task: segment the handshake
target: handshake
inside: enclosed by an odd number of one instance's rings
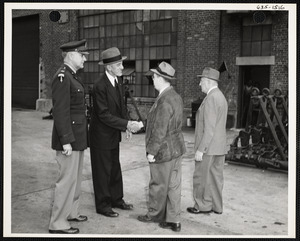
[[[138,131],[142,128],[144,127],[143,122],[141,121],[128,121],[127,128],[128,131],[132,133],[136,133]]]

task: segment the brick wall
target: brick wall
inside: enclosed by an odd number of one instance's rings
[[[183,98],[185,107],[190,108],[192,102],[199,98],[199,96],[204,97],[199,88],[199,80],[196,76],[202,73],[202,70],[207,66],[217,68],[219,63],[219,35],[220,11],[179,11],[178,16],[178,31],[177,54],[177,75],[178,79],[177,84],[179,93]]]
[[[219,86],[224,93],[227,99],[229,106],[229,110],[236,110],[237,102],[238,88],[239,70],[237,65],[236,67],[236,57],[240,56],[241,36],[241,18],[234,16],[226,14],[222,11],[222,23],[220,31],[221,31],[220,57],[220,61],[225,61],[229,72],[223,72],[221,76],[221,80]]]
[[[275,57],[275,65],[271,66],[270,81],[270,91],[272,94],[274,90],[278,88],[282,90],[283,94],[287,94],[288,88],[288,16],[287,12],[281,11],[283,12],[275,12],[273,16],[273,21],[272,38],[273,40],[272,53]]]
[[[40,72],[41,96],[44,99],[50,99],[52,95],[51,94],[50,84],[53,76],[57,70],[61,65],[63,60],[61,55],[61,51],[58,47],[62,44],[76,39],[78,30],[77,21],[77,11],[68,11],[68,22],[64,23],[52,22],[49,18],[49,13],[53,10],[13,10],[12,14],[13,18],[37,14],[39,15],[40,27]],[[58,10],[56,11],[63,12],[67,10]]]
[[[228,71],[221,74],[221,80],[219,84],[219,88],[224,94],[227,100],[228,104],[228,110],[229,118],[234,123],[229,123],[231,127],[236,125],[237,111],[238,104],[239,78],[239,68],[236,64],[236,57],[241,55],[240,54],[242,30],[242,17],[238,15],[226,14],[226,12],[222,10],[221,15],[221,25],[220,30],[221,34],[220,53],[220,61],[225,61],[228,69]]]

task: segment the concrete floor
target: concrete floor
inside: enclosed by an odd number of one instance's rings
[[[89,218],[88,222],[71,224],[80,229],[80,233],[76,237],[211,237],[280,237],[288,235],[288,176],[286,172],[275,170],[263,170],[255,167],[226,162],[224,172],[225,181],[223,193],[224,197],[224,211],[222,215],[211,214],[199,215],[188,214],[186,208],[193,205],[192,188],[192,179],[194,168],[194,155],[193,151],[194,133],[194,128],[185,128],[184,133],[187,151],[183,159],[181,214],[182,222],[182,229],[180,233],[162,229],[156,224],[146,224],[138,221],[136,216],[146,213],[148,185],[149,179],[149,168],[145,156],[144,134],[135,134],[130,142],[125,140],[121,143],[121,162],[123,174],[124,190],[124,199],[135,206],[133,211],[116,210],[121,214],[118,218],[109,218],[95,213],[94,199],[89,150],[85,151],[85,161],[83,173],[81,204],[81,212]],[[5,209],[4,216],[5,231],[4,235],[13,236],[54,237],[48,233],[48,227],[53,196],[53,189],[57,176],[57,165],[54,159],[55,153],[50,147],[53,120],[41,120],[47,113],[28,110],[13,109],[12,114],[12,142],[11,162],[4,160],[7,165],[11,164],[11,175],[6,173],[4,185],[8,185],[11,180],[11,197],[5,197],[12,209]],[[228,133],[228,146],[239,132],[230,129]]]

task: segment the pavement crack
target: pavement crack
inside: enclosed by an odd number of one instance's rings
[[[50,187],[48,188],[41,189],[31,192],[29,192],[21,194],[16,195],[12,195],[12,199],[15,198],[21,197],[24,196],[33,194],[49,190],[54,188],[55,187]]]

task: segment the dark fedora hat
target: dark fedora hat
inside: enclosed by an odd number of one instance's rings
[[[88,50],[86,46],[86,40],[84,39],[82,40],[76,41],[72,41],[64,44],[60,46],[60,49],[64,52],[78,52],[82,54],[90,54],[86,51]]]
[[[150,69],[150,71],[159,75],[167,79],[177,79],[174,77],[175,73],[175,69],[169,64],[163,61],[159,65],[156,69]]]
[[[116,63],[121,61],[127,58],[127,56],[121,56],[121,54],[118,48],[116,47],[111,47],[111,48],[104,50],[101,54],[101,61],[98,63],[101,65],[106,65]]]
[[[214,81],[219,81],[220,72],[217,70],[209,67],[205,67],[202,73],[202,75],[197,75],[197,77],[202,78],[200,77],[205,77],[209,79],[216,80]]]

